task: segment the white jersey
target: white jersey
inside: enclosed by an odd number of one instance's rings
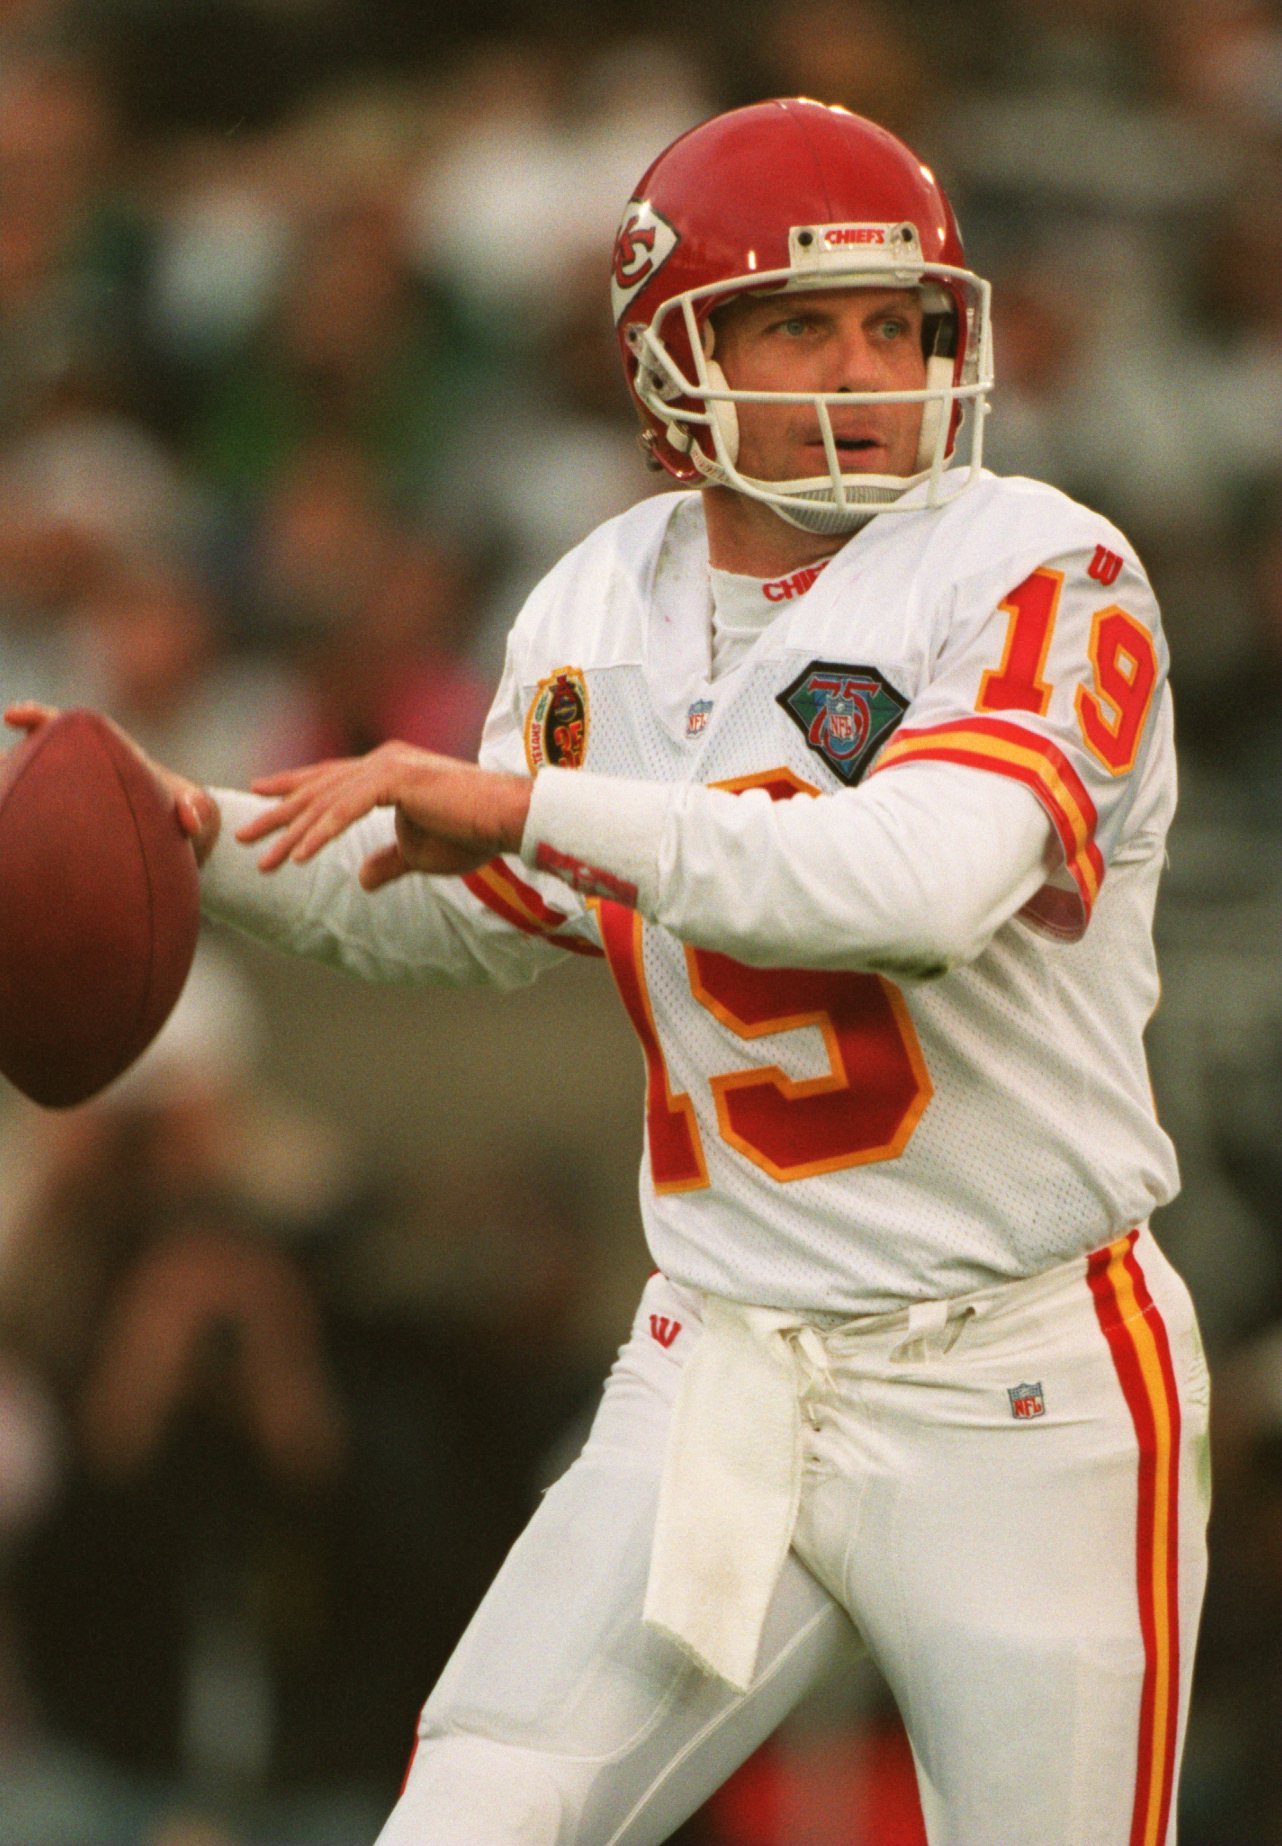
[[[561,945],[605,953],[645,1052],[648,1080],[641,1205],[653,1259],[678,1284],[760,1305],[860,1315],[1038,1272],[1108,1243],[1175,1192],[1174,1154],[1154,1115],[1141,1039],[1158,994],[1150,922],[1175,791],[1166,655],[1151,589],[1125,539],[1106,521],[1041,484],[989,477],[944,508],[875,519],[824,566],[762,588],[779,610],[728,671],[711,678],[707,549],[697,495],[656,497],[598,530],[539,585],[514,627],[481,762],[539,774],[523,853],[461,881],[403,879],[389,909],[336,891],[334,864],[349,871],[387,822],[382,816],[322,856],[332,867],[307,873],[306,930],[281,919],[222,855],[210,907],[291,945],[378,973],[513,978],[517,942],[531,971]],[[971,883],[979,894],[959,946],[935,953],[932,919]]]

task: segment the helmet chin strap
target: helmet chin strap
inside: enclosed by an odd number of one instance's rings
[[[779,500],[771,502],[771,510],[784,522],[795,528],[817,535],[828,536],[839,533],[851,535],[863,529],[878,513],[880,506],[850,507],[844,510],[830,506],[814,505],[796,501],[786,508]],[[905,488],[912,483],[905,482]]]

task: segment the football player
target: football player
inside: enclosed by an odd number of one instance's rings
[[[1166,649],[1150,584],[1123,533],[1048,486],[984,471],[981,441],[991,379],[989,289],[967,266],[948,199],[917,156],[879,127],[837,108],[791,99],[742,108],[695,128],[657,158],[623,212],[611,289],[622,360],[651,458],[687,491],[646,499],[565,557],[520,612],[477,768],[397,745],[265,779],[254,796],[183,789],[184,813],[205,849],[208,911],[267,939],[375,979],[522,982],[568,952],[606,957],[647,1061],[642,1217],[656,1266],[583,1453],[536,1512],[423,1710],[417,1751],[381,1846],[634,1846],[665,1840],[834,1662],[867,1649],[893,1689],[911,1740],[931,1846],[1169,1846],[1205,1563],[1207,1378],[1189,1296],[1146,1227],[1178,1179],[1148,1088],[1141,1036],[1158,994],[1150,922],[1175,791]]]

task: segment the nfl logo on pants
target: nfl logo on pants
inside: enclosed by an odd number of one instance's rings
[[[1045,1408],[1042,1386],[1040,1383],[1021,1383],[1008,1389],[1012,1415],[1017,1419],[1029,1419],[1043,1415]]]

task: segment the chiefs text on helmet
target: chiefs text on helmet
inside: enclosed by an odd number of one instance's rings
[[[726,485],[768,505],[792,524],[824,534],[855,529],[877,511],[938,504],[973,482],[981,465],[983,420],[992,379],[988,284],[967,268],[953,212],[930,170],[893,134],[845,110],[802,98],[759,103],[713,118],[678,138],[647,170],[625,210],[614,248],[611,297],[627,377],[652,456],[679,481]],[[890,392],[768,392],[731,389],[715,357],[715,310],[742,293],[861,288],[916,289],[924,305],[925,388]],[[812,404],[823,442],[828,473],[794,480],[762,481],[738,470],[738,403]],[[868,402],[920,402],[924,405],[916,471],[908,477],[843,471],[828,406]],[[954,456],[964,411],[970,443],[964,466]]]

